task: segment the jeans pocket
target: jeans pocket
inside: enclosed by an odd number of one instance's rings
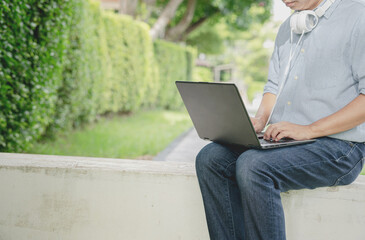
[[[348,185],[355,181],[356,179],[360,174],[362,170],[364,162],[364,158],[361,158],[350,171],[338,178],[333,186]]]

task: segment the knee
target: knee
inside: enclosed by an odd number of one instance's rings
[[[219,144],[215,143],[211,143],[202,148],[202,150],[197,155],[195,164],[196,166],[196,171],[199,177],[200,174],[207,171],[217,171],[224,168],[225,163],[224,165],[225,159],[228,155],[229,157],[230,150],[225,147]]]
[[[213,160],[214,162],[217,157],[218,159],[217,153],[219,153],[219,151],[220,145],[219,145],[215,143],[210,143],[202,148],[196,157],[196,166],[197,170],[200,170],[209,167],[211,164]]]

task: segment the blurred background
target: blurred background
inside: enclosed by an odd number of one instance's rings
[[[246,0],[183,0],[56,0],[24,1],[2,0],[0,4],[0,152],[16,152],[139,159],[152,159],[177,137],[193,126],[173,82],[178,80],[197,81],[235,82],[239,88],[246,105],[253,111],[258,107],[267,75],[269,61],[278,27],[291,13],[280,0],[264,0],[260,1]]]

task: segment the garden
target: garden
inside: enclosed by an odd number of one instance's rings
[[[193,126],[173,82],[180,80],[193,81],[213,81],[214,66],[234,63],[236,71],[232,79],[243,84],[247,99],[251,101],[260,93],[266,80],[268,64],[278,23],[270,20],[271,1],[239,1],[229,0],[211,1],[201,0],[139,1],[125,0],[127,8],[112,11],[103,9],[102,2],[91,0],[68,0],[16,1],[4,0],[0,5],[0,152],[14,152],[142,159],[151,159],[177,137]],[[225,81],[226,75],[222,74],[220,81]]]

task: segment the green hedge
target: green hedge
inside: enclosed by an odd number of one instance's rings
[[[92,120],[95,115],[95,109],[93,98],[94,83],[100,80],[102,76],[100,75],[101,67],[98,61],[99,58],[96,46],[98,45],[98,39],[95,31],[96,25],[93,20],[92,9],[88,2],[82,1],[74,1],[72,5],[71,20],[70,25],[65,28],[68,32],[67,48],[65,54],[62,83],[58,90],[58,97],[56,107],[55,122],[48,128],[66,128],[79,125],[80,123]]]
[[[124,112],[137,111],[143,107],[153,107],[178,108],[182,103],[174,85],[175,80],[191,80],[196,53],[194,49],[160,41],[153,43],[149,35],[149,27],[128,17],[100,10],[99,4],[88,0],[22,0],[2,0],[0,4],[0,145],[0,151],[13,151],[17,152],[27,149],[32,143],[43,135],[52,136],[57,130],[78,126],[83,123],[93,121],[97,115],[109,112]]]
[[[0,126],[0,151],[18,151],[25,148],[42,134],[46,126],[52,121],[57,97],[57,88],[62,81],[63,57],[66,47],[67,34],[64,29],[70,22],[69,16],[72,10],[70,2],[62,0],[54,0],[50,1],[42,0],[35,1],[3,0],[0,4]]]
[[[214,78],[213,73],[211,69],[206,67],[195,67],[193,71],[193,81],[200,82],[210,82],[214,81]]]
[[[110,80],[112,84],[111,99],[109,110],[113,112],[123,111],[124,112],[136,111],[145,103],[154,99],[156,95],[158,87],[153,68],[154,61],[153,58],[153,48],[152,41],[149,34],[149,29],[147,25],[141,22],[138,22],[127,16],[118,15],[113,13],[105,13],[104,18],[109,54],[111,61],[112,72]]]
[[[159,71],[160,87],[158,97],[158,102],[159,106],[169,109],[175,109],[181,107],[183,104],[176,88],[175,81],[191,81],[193,77],[192,76],[192,70],[195,63],[196,53],[194,49],[187,47],[182,47],[172,43],[160,40],[155,41],[155,53],[158,65]]]

